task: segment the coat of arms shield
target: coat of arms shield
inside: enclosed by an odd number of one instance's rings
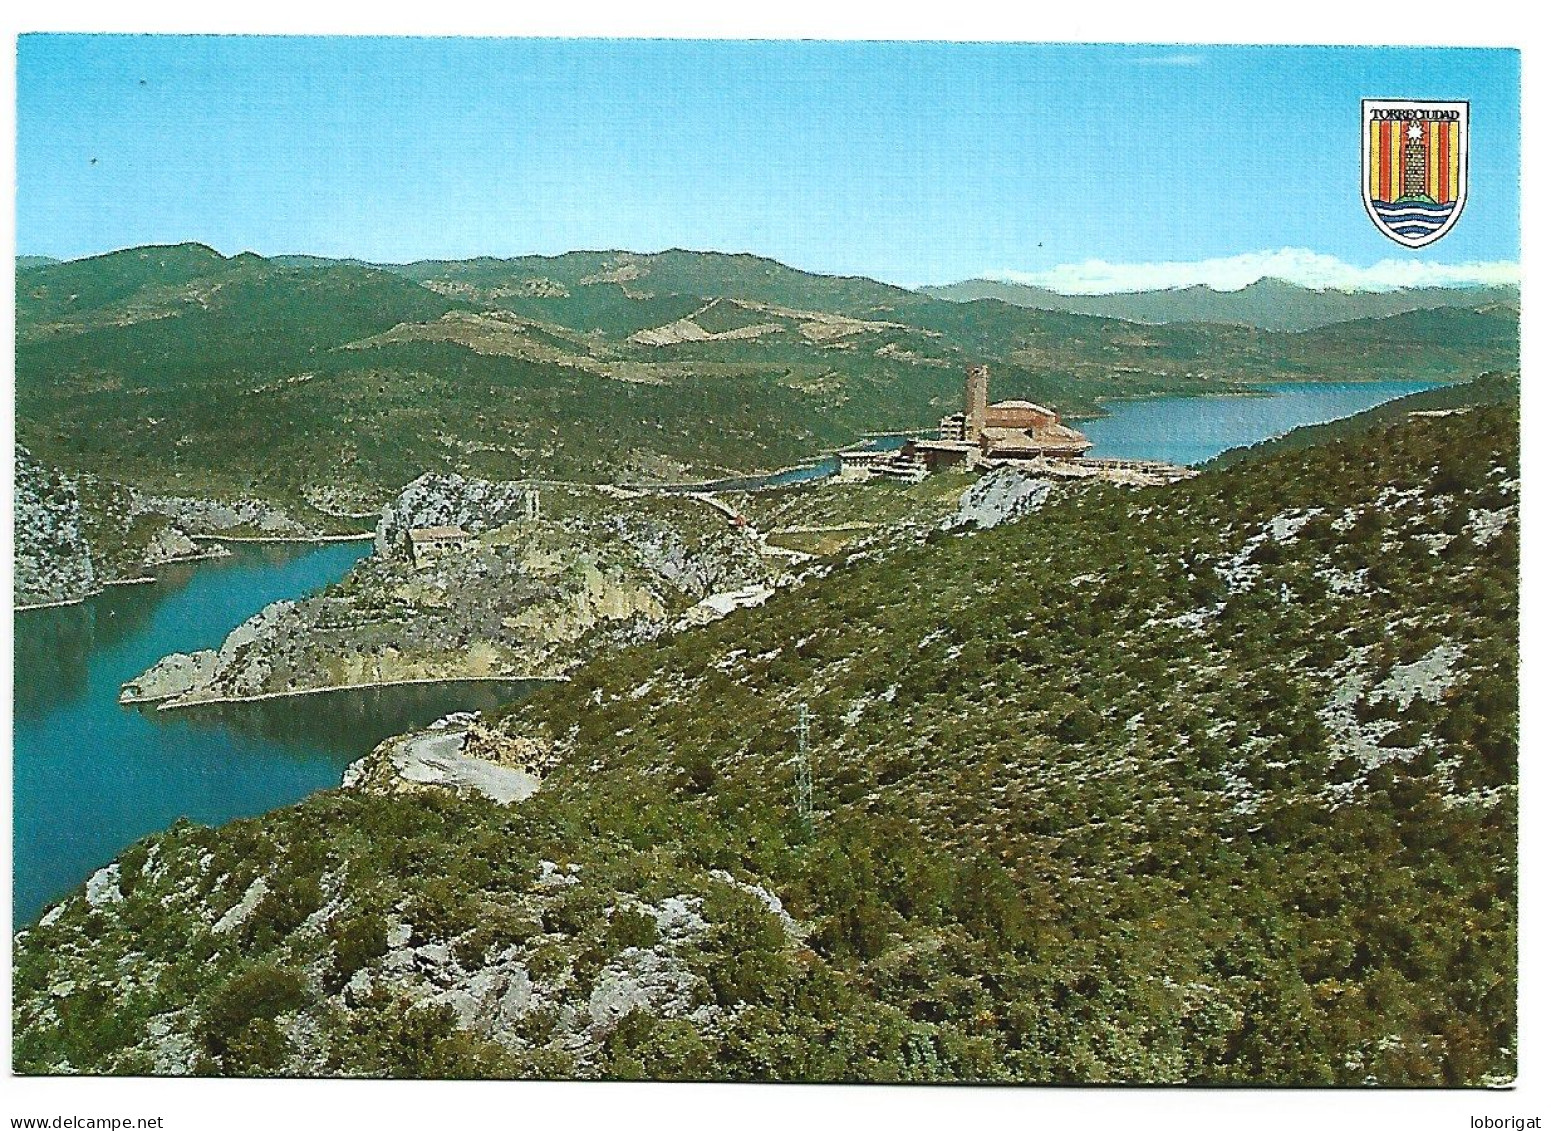
[[[1383,234],[1403,246],[1419,248],[1440,240],[1458,221],[1464,207],[1468,183],[1469,102],[1364,99],[1362,105],[1363,197],[1368,215]]]

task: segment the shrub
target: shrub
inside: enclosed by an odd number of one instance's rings
[[[243,926],[244,937],[254,949],[266,948],[295,931],[310,915],[322,906],[323,896],[318,877],[309,875],[278,877]]]
[[[659,937],[656,921],[650,914],[642,910],[631,908],[622,908],[615,911],[609,921],[606,937],[609,953],[616,953],[629,947],[650,948],[658,943]]]
[[[498,1046],[458,1029],[451,1009],[444,1006],[418,1006],[379,987],[350,1017],[351,1065],[364,1074],[397,1078],[453,1079],[514,1077],[521,1074],[521,1065]]]
[[[304,979],[297,971],[266,963],[250,967],[221,985],[204,1006],[196,1032],[206,1051],[223,1060],[227,1053],[235,1051],[239,1060],[245,1052],[251,1053],[258,1046],[253,1043],[257,1038],[245,1032],[254,1020],[271,1020],[281,1013],[299,1008],[307,1002]]]
[[[331,923],[328,932],[334,947],[334,978],[337,985],[342,985],[374,959],[388,953],[385,924],[379,916],[369,913],[362,913],[346,918],[340,918]]]
[[[711,1077],[715,1063],[712,1050],[687,1019],[659,1019],[637,1008],[626,1014],[605,1041],[603,1075],[617,1079],[698,1080]]]
[[[238,1075],[271,1075],[280,1070],[289,1051],[289,1044],[272,1018],[260,1017],[249,1021],[230,1042],[222,1058],[222,1067],[228,1073]]]
[[[470,925],[471,915],[468,894],[451,880],[439,877],[430,880],[409,900],[405,913],[411,921],[414,941],[418,944],[455,937]]]
[[[675,783],[678,789],[689,795],[700,795],[709,792],[717,780],[716,766],[709,751],[704,746],[679,750],[674,760],[676,772]]]

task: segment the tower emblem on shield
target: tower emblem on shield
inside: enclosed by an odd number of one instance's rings
[[[1464,208],[1468,181],[1469,102],[1364,99],[1362,103],[1363,197],[1368,215],[1383,234],[1406,247],[1419,248],[1443,238],[1457,222]]]

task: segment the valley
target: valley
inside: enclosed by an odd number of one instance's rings
[[[931,296],[865,280],[813,276],[749,256],[606,253],[397,266],[217,253],[183,244],[24,267],[18,277],[18,601],[109,639],[140,616],[103,586],[150,579],[175,588],[274,542],[318,540],[318,571],[252,582],[249,604],[81,662],[84,691],[29,715],[27,757],[59,774],[55,731],[99,711],[136,774],[177,759],[253,785],[212,808],[169,798],[205,819],[105,821],[109,840],[55,850],[77,872],[39,869],[15,944],[18,1072],[1106,1083],[1493,1084],[1513,1077],[1516,753],[1517,307],[1502,298],[1285,330],[1189,321],[1156,324]],[[959,414],[979,365],[996,373],[985,460],[903,481],[830,475],[835,454],[868,433],[978,434]],[[1103,458],[1167,458],[1183,474],[1120,484],[997,457],[1019,421],[1057,418],[1094,431]],[[68,625],[40,638],[68,667]]]
[[[805,581],[702,626],[600,652],[559,682],[452,730],[465,753],[540,781],[525,801],[445,783],[390,741],[346,775],[346,788],[216,830],[181,823],[134,846],[17,936],[18,1070],[726,1079],[1452,1085],[1500,1082],[1514,1075],[1517,408],[1489,399],[1448,413],[1354,423],[1341,436],[1244,460],[1166,489],[1091,485],[1032,496],[993,529],[929,522],[928,500],[868,503],[872,522],[906,511],[920,526],[842,547]],[[793,728],[804,704],[812,720],[813,831],[796,812]],[[789,527],[839,525],[854,508],[820,500],[784,510]]]
[[[649,255],[609,252],[384,266],[302,257],[227,256],[190,243],[26,267],[18,272],[17,437],[41,462],[158,495],[264,500],[307,528],[340,533],[360,528],[341,515],[375,513],[406,484],[428,472],[503,481],[538,479],[620,484],[682,482],[773,470],[821,457],[870,432],[928,428],[955,406],[965,365],[992,364],[1003,395],[1031,399],[1072,418],[1096,412],[1108,401],[1167,394],[1247,391],[1264,381],[1380,380],[1455,381],[1517,367],[1517,306],[1499,295],[1475,308],[1411,311],[1291,333],[1200,322],[1153,324],[1023,308],[992,300],[957,303],[867,280],[808,274],[756,256],[673,251]]]

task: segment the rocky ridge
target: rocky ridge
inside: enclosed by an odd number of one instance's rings
[[[444,910],[417,899],[379,905],[376,893],[352,882],[350,867],[329,868],[302,882],[302,908],[293,859],[283,854],[257,869],[208,846],[205,831],[182,823],[140,852],[96,872],[76,895],[56,906],[17,941],[59,939],[67,967],[81,952],[67,939],[86,924],[115,937],[133,930],[131,920],[148,901],[182,923],[197,961],[226,970],[235,957],[287,921],[294,971],[269,964],[250,966],[209,1002],[148,1018],[138,1049],[119,1060],[118,1071],[178,1076],[224,1070],[300,1076],[383,1074],[359,1025],[372,1017],[402,1036],[418,1030],[431,1045],[475,1056],[498,1074],[592,1077],[617,1073],[615,1043],[644,1024],[681,1024],[685,1038],[716,1033],[749,1008],[728,998],[714,955],[733,922],[787,961],[807,953],[806,932],[770,889],[717,868],[703,872],[688,886],[653,897],[615,893],[609,898],[585,865],[538,858],[473,922],[447,933]],[[133,1001],[178,971],[165,957],[138,952],[115,966],[113,993]],[[17,1014],[26,1026],[50,1026],[84,989],[81,980],[55,976]],[[351,789],[377,790],[369,775],[351,783]]]
[[[341,583],[297,602],[276,602],[236,629],[218,650],[169,656],[123,687],[122,701],[179,704],[408,680],[557,677],[597,650],[654,637],[707,598],[770,584],[776,578],[754,544],[714,511],[684,499],[635,495],[601,488],[550,485],[540,488],[540,514],[529,518],[526,498],[533,485],[427,474],[412,482],[382,511],[372,556],[359,563]],[[459,527],[472,537],[455,545],[416,556],[409,550],[408,531],[432,526]],[[695,619],[726,612],[735,602],[700,609]]]
[[[158,495],[141,495],[136,493],[132,514],[162,514],[189,534],[203,536],[245,536],[283,538],[305,538],[313,535],[313,529],[275,505],[258,499],[215,500],[182,496]]]
[[[380,750],[342,789],[221,830],[180,825],[132,848],[16,938],[16,1059],[22,1071],[837,1080],[1482,1086],[1515,1073],[1517,417],[1494,408],[1383,429],[1146,493],[1105,485],[1053,493],[1038,516],[849,562],[698,630],[604,657],[485,720],[450,719],[420,758]],[[540,767],[541,787],[517,804],[444,776],[452,755]],[[812,824],[793,812],[793,724],[811,715]]]
[[[15,560],[12,597],[17,605],[53,603],[82,599],[100,587],[84,529],[77,481],[58,470],[41,465],[24,447],[16,447],[14,499]]]
[[[201,511],[221,511],[225,504],[144,496],[125,486],[89,476],[75,476],[37,461],[25,447],[16,450],[14,495],[15,537],[13,600],[18,607],[76,602],[101,591],[104,585],[149,579],[147,571],[165,563],[224,556],[229,552],[221,546],[194,542],[190,534],[219,532],[199,520]]]
[[[942,522],[944,529],[972,525],[979,529],[987,529],[1039,509],[1054,487],[1048,478],[1031,475],[1015,468],[1003,466],[979,478],[961,497],[957,511]]]

